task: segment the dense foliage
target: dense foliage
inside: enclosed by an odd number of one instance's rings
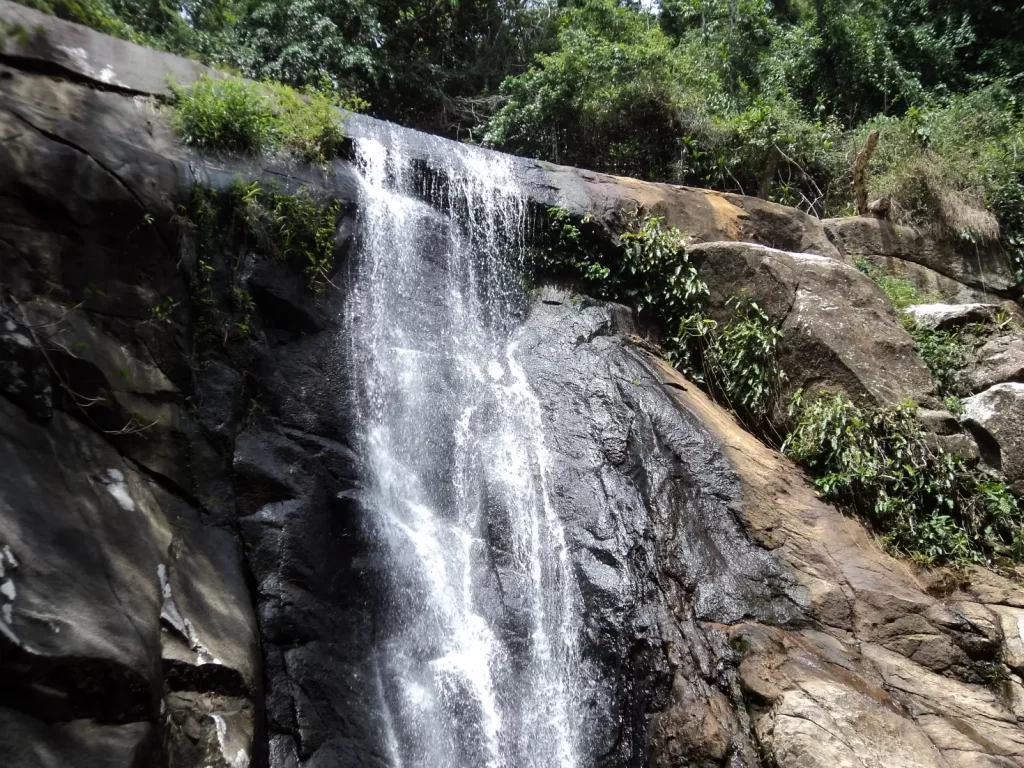
[[[329,0],[322,2],[281,0],[21,0],[27,4],[132,40],[192,56],[250,77],[364,99],[375,115],[539,158],[619,173],[763,196],[824,215],[850,212],[850,160],[873,128],[882,134],[868,177],[872,196],[889,196],[896,220],[937,228],[969,245],[999,241],[1024,274],[1024,5],[1008,3],[985,4],[967,0],[617,0]]]
[[[185,143],[203,148],[254,154],[283,150],[306,162],[327,162],[339,153],[344,136],[341,117],[335,108],[338,100],[323,92],[311,92],[304,95],[285,85],[252,83],[236,78],[216,80],[204,75],[188,87],[173,86],[175,97],[175,126]]]
[[[1024,509],[1005,484],[968,465],[963,459],[935,448],[911,407],[871,410],[860,408],[841,395],[825,395],[809,403],[794,400],[795,426],[784,443],[784,451],[815,475],[815,486],[824,496],[872,523],[892,547],[926,564],[982,562],[995,558],[1024,560]]]

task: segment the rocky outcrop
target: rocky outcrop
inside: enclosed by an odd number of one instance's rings
[[[1002,383],[1024,381],[1024,335],[1017,333],[1006,333],[991,338],[974,351],[969,362],[967,374],[968,383],[972,392],[978,393]]]
[[[167,71],[186,82],[201,70],[181,60],[137,48],[0,1],[0,18],[30,32],[6,38],[0,63],[0,518],[0,764],[21,767],[69,765],[210,768],[389,765],[379,698],[376,642],[386,607],[387,553],[359,504],[358,457],[349,431],[349,346],[340,343],[349,239],[359,194],[349,160],[338,160],[328,172],[279,161],[202,156],[179,147],[157,102]],[[594,686],[587,707],[595,766],[722,766],[913,765],[964,766],[1022,765],[1024,589],[989,571],[926,574],[888,556],[866,530],[819,500],[792,464],[760,443],[677,373],[627,341],[637,330],[627,309],[547,291],[537,296],[514,340],[545,422],[553,510],[562,519],[585,610],[582,664]],[[927,384],[884,298],[857,273],[834,260],[738,245],[698,247],[721,295],[743,284],[785,328],[791,369],[881,402],[927,394]],[[201,328],[191,281],[196,255],[176,218],[196,183],[223,189],[237,178],[276,178],[285,190],[313,184],[341,201],[332,284],[313,296],[302,274],[229,243],[208,265],[220,277],[206,301],[228,309],[233,287],[248,292],[253,314],[246,334]],[[782,206],[516,160],[520,180],[538,203],[598,213],[610,227],[623,208],[642,204],[702,240],[755,240],[789,250],[833,253],[814,221]],[[428,159],[437,140],[395,128],[392,139]],[[368,119],[351,117],[350,136]]]
[[[1004,474],[1015,492],[1024,494],[1024,424],[1021,419],[1024,409],[1024,384],[1014,382],[998,384],[977,395],[964,400],[964,420],[978,442],[986,463]]]
[[[540,296],[520,334],[530,380],[541,396],[552,445],[554,496],[584,578],[588,616],[609,617],[630,593],[632,625],[615,643],[618,671],[627,658],[632,680],[647,668],[644,705],[653,712],[652,763],[657,766],[751,764],[765,754],[778,766],[862,765],[968,766],[1024,764],[1024,734],[1017,722],[1021,682],[1015,667],[1019,642],[1010,607],[1000,604],[1020,588],[982,570],[977,594],[967,581],[938,599],[928,591],[928,578],[891,558],[863,528],[818,499],[792,464],[741,429],[733,418],[663,362],[626,342],[636,333],[626,310],[547,290]],[[600,622],[602,646],[615,636],[613,623]],[[594,516],[607,500],[619,511],[612,517]],[[1006,690],[994,693],[988,681],[1003,676]],[[626,650],[642,636],[647,653]],[[686,510],[670,504],[685,495],[690,499]],[[764,550],[750,549],[736,536],[747,537]],[[645,592],[639,587],[654,579],[658,591]],[[688,491],[672,484],[700,481]]]
[[[986,297],[1012,295],[1016,290],[1016,280],[1008,260],[999,245],[981,246],[959,245],[941,238],[930,237],[912,228],[895,225],[883,219],[863,216],[826,220],[823,224],[829,237],[848,262],[864,259],[890,273],[907,275],[926,294],[937,294],[936,299],[950,301],[986,301]]]
[[[260,369],[268,350],[246,343],[228,353],[216,344],[196,347],[189,253],[179,247],[176,215],[195,183],[228,186],[238,173],[260,176],[265,169],[256,161],[205,162],[182,150],[152,102],[0,65],[0,349],[0,452],[5,470],[0,481],[0,656],[1,764],[15,766],[72,765],[202,766],[232,768],[266,763],[264,680],[279,673],[272,640],[291,648],[300,637],[288,627],[274,635],[257,614],[251,581],[266,576],[244,552],[254,547],[236,513],[234,457],[238,431],[254,423],[262,381],[286,380]],[[252,291],[276,326],[275,347],[287,360],[303,307],[284,313],[274,297],[301,276],[252,270]],[[316,180],[308,169],[269,165],[274,177],[293,187]],[[343,200],[348,177],[341,168],[331,177]],[[279,575],[283,552],[277,551],[269,568]],[[260,280],[273,283],[275,290],[259,292]],[[288,727],[296,720],[289,702]]]
[[[728,322],[733,312],[730,300],[737,296],[755,300],[783,335],[779,351],[780,363],[788,376],[781,399],[784,405],[798,388],[811,393],[822,390],[843,391],[852,398],[887,406],[909,400],[926,403],[931,401],[933,385],[930,372],[920,358],[909,334],[904,330],[884,293],[872,280],[844,262],[814,255],[790,253],[747,243],[711,243],[691,246],[690,256],[710,290],[708,314],[720,323]]]
[[[997,316],[1001,309],[1001,305],[995,304],[974,303],[956,304],[935,303],[913,305],[906,307],[904,311],[917,322],[926,327],[936,330],[947,330],[971,324],[986,324],[995,322]]]
[[[746,706],[763,749],[781,766],[821,766],[838,759],[840,765],[975,766],[1024,764],[1024,734],[1019,723],[1022,683],[1015,666],[1003,671],[1001,658],[1013,662],[1021,630],[1000,617],[1022,598],[1019,585],[978,568],[950,585],[890,558],[859,523],[844,518],[813,495],[794,466],[741,429],[732,418],[668,366],[656,362],[663,385],[682,408],[696,415],[719,443],[738,479],[740,496],[730,503],[748,534],[770,551],[806,592],[811,626],[796,633],[741,621],[728,630],[732,645],[741,655],[738,672]],[[1006,682],[996,691],[988,686],[999,677]]]

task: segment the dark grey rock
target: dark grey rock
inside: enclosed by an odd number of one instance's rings
[[[98,723],[91,720],[74,720],[67,722],[47,724],[16,711],[0,707],[0,764],[14,768],[111,768],[150,768],[157,748],[155,730],[151,724],[142,722],[119,725]]]
[[[601,735],[601,765],[627,765],[647,739],[653,714],[706,702],[715,696],[728,697],[728,673],[720,665],[727,654],[700,622],[731,623],[747,619],[786,625],[800,624],[805,597],[768,553],[750,544],[729,508],[739,497],[737,480],[721,452],[696,419],[675,407],[640,355],[624,343],[623,336],[636,332],[627,310],[586,300],[574,302],[545,288],[542,301],[535,303],[516,339],[525,370],[543,406],[551,463],[552,500],[563,522],[583,593],[590,656],[602,688],[619,692],[613,700],[602,703],[609,708]],[[739,722],[727,715],[721,732],[725,745],[740,752],[745,738]],[[724,749],[704,745],[719,757]]]

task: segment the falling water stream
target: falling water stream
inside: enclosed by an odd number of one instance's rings
[[[540,408],[520,364],[514,333],[524,300],[521,284],[526,210],[504,157],[471,148],[444,148],[445,166],[431,174],[419,173],[395,135],[356,141],[362,204],[354,283],[348,314],[358,397],[356,429],[362,457],[362,505],[387,557],[387,584],[381,585],[375,688],[383,709],[382,735],[391,764],[403,768],[576,768],[582,765],[583,682],[579,678],[580,600],[569,561],[564,534],[549,497],[547,453]]]

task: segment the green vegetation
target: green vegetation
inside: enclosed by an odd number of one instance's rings
[[[651,16],[613,0],[591,0],[566,6],[554,49],[539,56],[529,70],[506,80],[501,91],[506,100],[485,125],[484,141],[494,146],[589,168],[759,195],[826,216],[851,212],[851,160],[871,129],[879,129],[882,138],[869,169],[870,197],[889,197],[895,220],[929,228],[973,246],[1000,241],[1020,266],[1024,234],[1024,126],[1021,109],[1021,70],[1005,66],[1024,58],[1024,45],[1009,35],[1024,29],[1024,9],[984,8],[958,0],[917,0],[895,4],[872,0],[823,0],[814,4],[756,0],[664,0],[660,16]]]
[[[857,269],[872,279],[881,287],[897,310],[903,310],[907,307],[916,304],[935,303],[941,300],[937,297],[920,293],[916,286],[908,279],[889,274],[873,265],[865,259],[857,259],[855,263]]]
[[[156,40],[132,28],[117,11],[114,5],[100,0],[19,0],[22,4],[59,17],[86,25],[106,34],[130,40],[139,44],[159,47]]]
[[[565,209],[553,208],[548,211],[548,220],[539,233],[534,265],[535,271],[579,284],[588,294],[629,304],[637,308],[641,314],[661,328],[677,328],[681,320],[695,314],[708,287],[700,280],[695,267],[688,259],[680,233],[674,228],[664,228],[659,217],[643,217],[638,210],[625,214],[625,230],[615,249],[606,249],[588,229],[589,221],[574,222]]]
[[[756,303],[742,298],[730,302],[732,316],[723,326],[706,316],[704,304],[708,289],[689,259],[678,229],[663,226],[661,218],[644,216],[637,210],[624,215],[625,230],[614,249],[602,248],[600,239],[590,235],[587,221],[574,222],[565,209],[549,209],[547,224],[541,231],[533,267],[538,272],[579,286],[592,296],[623,302],[637,308],[642,322],[671,333],[663,341],[667,358],[690,378],[705,385],[752,430],[764,434],[770,430],[770,420],[784,377],[775,354],[782,335]]]
[[[254,154],[273,151],[287,151],[303,161],[324,163],[337,156],[341,148],[344,136],[340,114],[335,109],[335,100],[323,93],[312,91],[304,95],[287,86],[247,82],[238,78],[212,79],[204,75],[188,87],[174,86],[175,126],[185,143],[202,148]]]
[[[305,274],[311,291],[319,292],[329,284],[334,260],[334,241],[340,203],[318,197],[304,188],[293,194],[282,193],[276,186],[238,180],[231,189],[222,191],[196,186],[189,206],[181,214],[195,252],[195,263],[192,273],[192,299],[197,311],[197,331],[201,336],[227,343],[247,338],[253,333],[256,307],[245,281],[254,259],[266,258],[281,262]],[[168,320],[173,307],[159,305],[153,309],[154,321]]]
[[[282,194],[277,190],[255,181],[249,184],[238,182],[229,197],[229,206],[236,215],[245,235],[251,238],[264,254],[303,269],[313,289],[320,289],[328,282],[333,268],[335,235],[340,206],[339,202],[320,199],[304,187],[294,194]]]
[[[884,540],[893,548],[924,564],[984,562],[991,559],[1024,560],[1024,510],[1005,484],[980,472],[958,457],[934,448],[911,406],[877,410],[864,410],[840,395],[826,395],[805,404],[798,395],[793,404],[794,426],[782,449],[812,473],[815,486],[824,497],[861,516],[883,534]]]
[[[736,412],[742,422],[755,433],[774,436],[772,417],[786,377],[778,361],[778,348],[782,338],[782,331],[771,324],[770,319],[756,302],[743,298],[728,300],[735,313],[727,323],[720,327],[703,322],[708,331],[701,339],[705,341],[700,352],[701,366],[709,389],[722,402]]]
[[[969,392],[963,377],[970,353],[978,346],[982,344],[987,333],[986,329],[975,326],[967,326],[944,331],[937,330],[924,325],[905,314],[903,324],[914,340],[921,356],[933,375],[939,395],[945,398],[967,396]]]
[[[183,3],[142,3],[137,0],[21,0],[31,5],[118,36],[187,55],[260,81],[271,80],[345,101],[359,93],[377,116],[539,158],[611,172],[758,195],[825,216],[851,212],[851,160],[874,128],[882,137],[868,169],[870,197],[889,197],[893,219],[936,230],[970,248],[1000,244],[1024,274],[1024,5],[952,0],[661,0],[654,9],[632,0],[466,0],[439,4],[416,0],[187,0]],[[242,110],[239,141],[261,139],[260,111]]]
[[[936,302],[937,298],[920,293],[914,284],[909,280],[888,274],[863,260],[857,260],[856,267],[879,284],[901,316],[902,324],[914,340],[920,355],[931,371],[938,393],[950,404],[957,403],[950,411],[956,413],[961,410],[958,398],[969,394],[963,374],[968,362],[970,353],[984,342],[994,329],[976,324],[972,324],[947,330],[937,330],[918,321],[911,315],[903,311],[911,305]]]

